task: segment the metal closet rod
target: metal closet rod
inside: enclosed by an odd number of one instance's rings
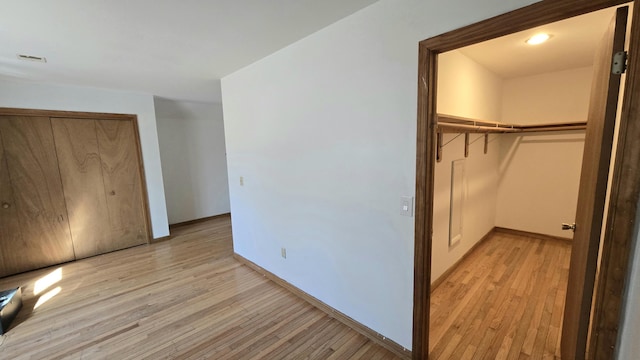
[[[484,154],[488,153],[489,133],[512,133],[535,132],[550,132],[555,131],[578,130],[586,129],[586,122],[576,122],[554,123],[531,125],[518,125],[487,121],[483,121],[447,115],[437,114],[437,145],[436,158],[437,162],[442,161],[442,151],[445,144],[443,144],[443,133],[465,133],[465,141],[464,154],[465,158],[469,156],[469,149],[470,145],[469,138],[469,133],[484,133]]]
[[[565,131],[570,130],[582,130],[586,129],[586,122],[574,122],[554,123],[530,125],[519,125],[496,122],[478,120],[441,114],[438,114],[438,119],[437,126],[439,131],[444,132],[463,132],[486,133],[508,133],[531,132]]]
[[[507,133],[520,132],[520,130],[516,128],[511,128],[492,126],[480,126],[474,125],[456,124],[444,123],[438,122],[438,130],[444,132],[464,132],[487,133]],[[455,131],[460,130],[462,131]]]

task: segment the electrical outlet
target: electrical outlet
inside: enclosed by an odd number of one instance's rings
[[[240,186],[244,186],[244,180],[243,176],[240,176],[239,181]]]
[[[402,196],[401,199],[401,205],[400,214],[404,216],[412,217],[413,215],[413,197],[407,196]]]
[[[286,248],[282,247],[284,248],[281,248],[281,254],[282,258],[286,259],[287,255],[286,252]]]

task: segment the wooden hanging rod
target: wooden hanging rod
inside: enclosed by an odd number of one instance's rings
[[[519,125],[488,121],[483,121],[460,117],[438,114],[438,120],[437,124],[438,130],[444,133],[510,133],[533,132],[568,131],[569,130],[582,130],[586,129],[586,122],[576,122],[554,123],[530,125]]]

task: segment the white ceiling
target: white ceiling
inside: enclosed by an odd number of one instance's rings
[[[0,77],[138,91],[173,99],[209,102],[221,102],[220,78],[264,57],[377,1],[373,0],[142,0],[117,1],[95,0],[0,0]],[[46,64],[17,60],[17,53],[46,57]]]
[[[615,13],[615,9],[606,9],[600,11],[531,29],[460,49],[462,53],[503,78],[512,78],[588,66],[592,65],[596,47]],[[545,32],[552,35],[551,39],[540,45],[532,46],[525,43],[528,38],[539,32]]]

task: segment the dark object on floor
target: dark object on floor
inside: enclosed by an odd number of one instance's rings
[[[3,335],[8,329],[11,323],[17,315],[19,311],[22,307],[22,299],[21,288],[15,288],[15,289],[0,291],[0,335]]]

